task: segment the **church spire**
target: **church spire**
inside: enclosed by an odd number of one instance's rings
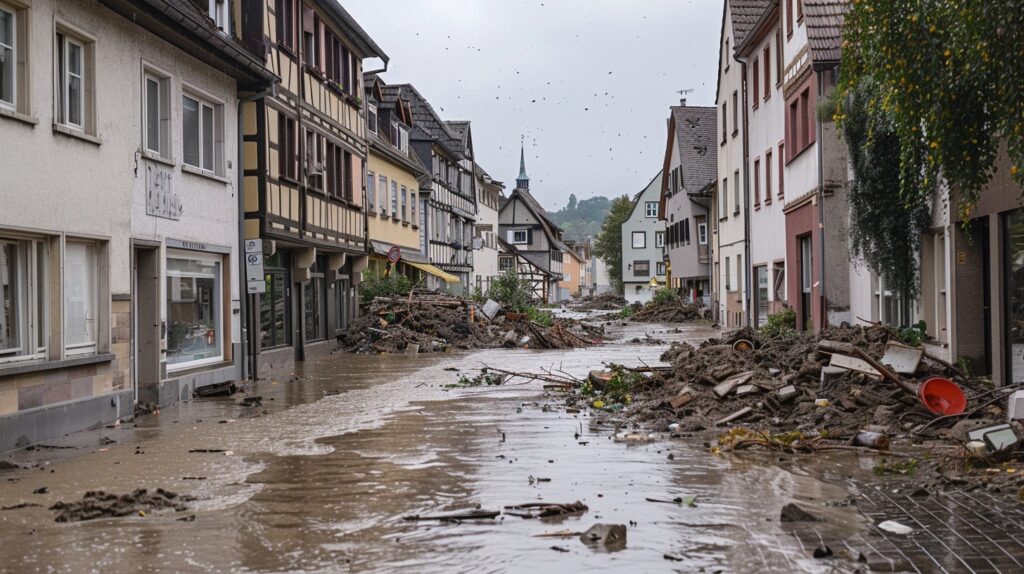
[[[521,149],[520,170],[519,175],[517,178],[517,187],[525,190],[529,190],[529,178],[526,171],[525,162],[525,154],[523,142],[521,140]]]

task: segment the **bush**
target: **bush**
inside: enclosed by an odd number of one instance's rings
[[[796,315],[794,310],[789,307],[783,310],[768,316],[766,323],[760,329],[761,334],[769,338],[782,337],[789,336],[796,333]]]
[[[513,270],[508,270],[497,278],[491,285],[488,294],[490,298],[501,304],[506,312],[526,313],[533,308],[533,292],[532,285],[527,281],[519,278],[518,274]]]
[[[659,305],[663,305],[676,303],[679,299],[678,292],[673,289],[667,288],[661,288],[655,292],[652,299],[652,303]]]
[[[369,303],[376,297],[387,297],[404,296],[408,295],[414,286],[413,282],[407,277],[397,273],[393,273],[385,277],[380,277],[373,275],[368,276],[364,275],[363,281],[359,284],[359,289],[361,300],[365,303]]]
[[[634,308],[630,305],[628,305],[622,309],[618,313],[618,317],[624,319],[628,318],[634,314]]]
[[[539,308],[531,307],[526,310],[528,318],[532,321],[545,327],[551,327],[554,321],[554,316],[551,312],[538,309]]]

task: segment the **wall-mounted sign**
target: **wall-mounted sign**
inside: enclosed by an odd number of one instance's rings
[[[148,215],[174,220],[179,220],[183,212],[183,208],[180,198],[174,193],[172,185],[172,170],[156,165],[146,164],[146,211]]]
[[[245,240],[245,253],[247,293],[252,294],[260,294],[264,293],[266,289],[262,240],[258,239]]]

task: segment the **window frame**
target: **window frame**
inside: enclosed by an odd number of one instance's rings
[[[764,162],[765,170],[764,200],[765,204],[771,204],[773,199],[772,194],[772,172],[773,168],[772,165],[774,157],[772,148],[768,148],[765,152]]]
[[[646,249],[647,245],[646,238],[646,231],[631,231],[631,249]],[[637,239],[639,235],[640,241],[641,239],[639,246]]]
[[[376,173],[367,169],[366,175],[367,201],[367,213],[371,215],[375,215],[376,195]]]
[[[656,261],[655,277],[662,276],[666,276],[666,265],[664,261]]]
[[[632,264],[633,277],[650,277],[650,260],[634,260]],[[644,268],[641,272],[641,264],[642,264]]]
[[[231,12],[229,0],[209,0],[208,5],[208,10],[207,14],[213,21],[215,26],[225,34],[230,35],[232,31],[231,22]],[[218,19],[223,19],[219,23]]]
[[[142,75],[142,113],[143,117],[142,126],[142,149],[146,155],[172,161],[171,144],[172,125],[170,75],[149,65],[144,65]],[[157,84],[157,131],[157,138],[160,149],[155,150],[150,147],[149,118],[149,92],[148,88],[150,80]]]
[[[514,245],[525,245],[529,244],[529,229],[514,229],[510,231],[511,235],[510,239],[510,243]],[[522,240],[517,239],[518,234],[522,233]]]
[[[56,98],[58,107],[57,123],[67,128],[88,134],[88,123],[86,113],[86,83],[90,75],[87,66],[86,41],[62,27],[58,27],[55,34],[58,49],[56,50],[57,64],[55,68],[57,72],[58,97]],[[68,76],[75,77],[79,80],[79,97],[77,109],[80,123],[71,122],[70,115],[72,110],[70,98],[71,87]],[[69,68],[69,46],[77,46],[80,59],[79,63],[79,72],[76,77]]]
[[[278,116],[278,138],[277,142],[278,152],[278,179],[297,184],[299,175],[298,165],[297,134],[297,123],[295,119],[279,111]]]
[[[296,0],[275,0],[275,26],[276,44],[291,53],[295,52],[295,12]],[[287,18],[281,17],[287,13]]]
[[[4,3],[0,3],[0,11],[10,15],[12,35],[9,44],[0,44],[0,50],[10,50],[12,72],[10,76],[12,101],[0,100],[0,108],[8,109],[17,112],[21,105],[19,94],[19,77],[21,70],[19,70],[19,54],[24,48],[19,49],[19,43],[22,39],[19,33],[20,20],[19,15],[24,19],[24,9],[19,9]]]
[[[655,248],[661,248],[665,246],[665,237],[666,231],[655,231]]]
[[[101,340],[99,329],[101,323],[100,316],[101,311],[100,279],[99,275],[101,254],[101,246],[93,241],[67,238],[65,242],[63,268],[63,276],[61,294],[63,311],[62,330],[62,340],[64,348],[64,356],[69,357],[97,354]],[[70,245],[78,245],[86,247],[91,255],[91,262],[87,260],[94,267],[90,276],[86,278],[91,290],[90,296],[94,312],[92,341],[68,343],[68,335],[71,330],[69,326],[69,318],[67,310],[69,306],[68,300],[69,292],[70,268],[67,255]],[[84,319],[87,324],[90,320],[87,313]]]
[[[168,373],[180,371],[224,361],[227,343],[225,339],[226,327],[224,297],[227,258],[224,254],[180,249],[167,249],[164,258],[165,272],[166,278],[170,279],[170,260],[196,261],[215,265],[217,270],[214,280],[216,291],[212,296],[211,303],[213,307],[214,323],[214,339],[219,351],[218,355],[194,360],[171,363],[168,358],[166,365]],[[169,299],[173,293],[165,293],[163,300],[163,312],[170,327],[170,318]]]
[[[659,214],[659,202],[655,201],[645,201],[645,218],[658,218]],[[652,212],[652,206],[653,208],[653,215]]]
[[[753,97],[751,99],[752,109],[758,109],[760,100],[759,93],[760,95],[760,60],[756,55],[752,62],[751,72],[752,90]]]
[[[755,207],[760,207],[761,201],[760,167],[761,161],[759,157],[758,158],[754,158],[752,172],[753,170],[753,203]]]
[[[367,131],[372,134],[378,135],[378,124],[377,105],[367,102]]]
[[[182,161],[183,167],[187,167],[204,175],[222,178],[226,177],[224,107],[223,102],[187,85],[183,85],[181,93],[182,117]],[[185,153],[186,136],[184,126],[184,102],[186,97],[198,103],[198,133],[199,165],[192,164],[188,160]],[[212,164],[209,168],[205,165],[206,153],[205,112],[208,108],[211,117],[209,129],[213,131],[209,135],[212,151],[210,160]]]
[[[49,296],[50,245],[46,238],[12,236],[6,235],[0,238],[0,251],[6,246],[13,246],[15,255],[14,263],[15,267],[13,289],[15,297],[13,308],[16,315],[14,327],[17,331],[18,346],[0,349],[0,365],[24,361],[45,360],[48,354],[50,317]]]

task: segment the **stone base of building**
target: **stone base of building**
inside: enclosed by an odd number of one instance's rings
[[[139,389],[138,400],[140,404],[151,403],[161,407],[166,407],[191,398],[196,389],[217,384],[240,381],[243,377],[238,364],[224,363],[188,371],[178,374],[172,374],[169,379],[162,380],[158,386],[143,387]],[[234,344],[234,356],[240,356],[240,344]]]
[[[59,438],[72,433],[104,426],[110,424],[119,419],[130,419],[134,412],[134,399],[132,390],[122,390],[111,393],[58,403],[36,408],[22,410],[8,415],[0,416],[0,453]]]

